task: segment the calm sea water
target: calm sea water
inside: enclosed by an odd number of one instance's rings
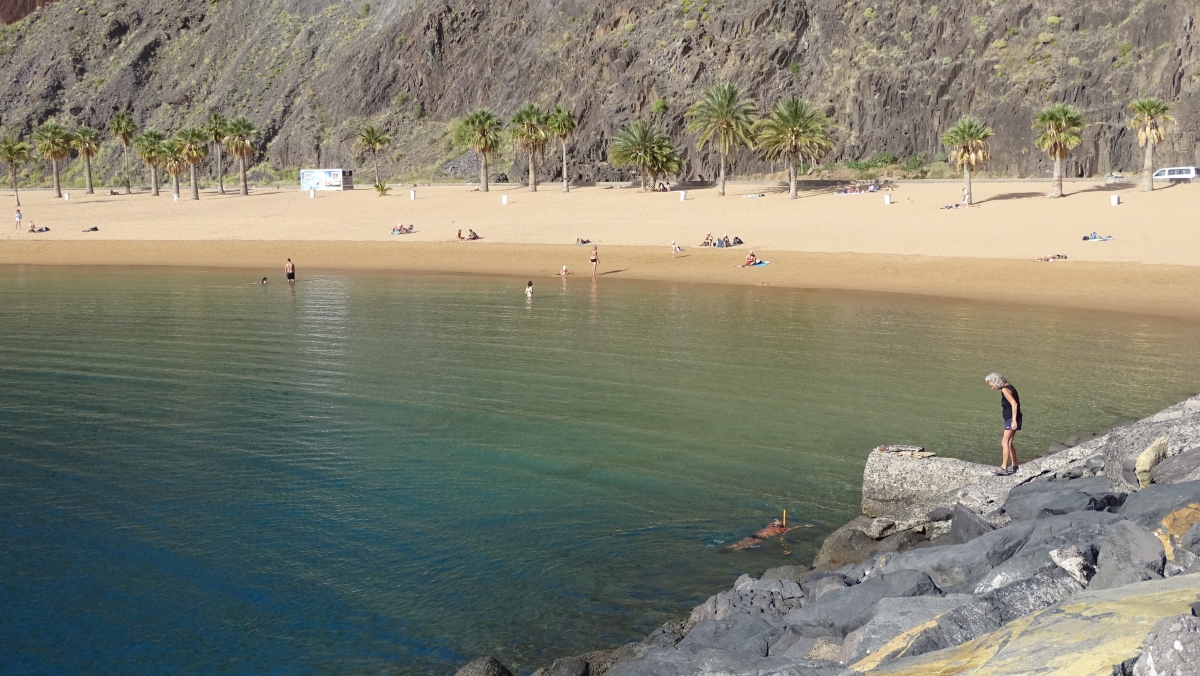
[[[358,274],[305,275],[296,287],[255,285],[256,273],[235,271],[0,268],[0,671],[24,674],[447,674],[471,657],[487,652],[526,672],[552,658],[633,640],[727,585],[741,572],[810,559],[826,533],[855,514],[864,455],[879,442],[914,442],[946,455],[987,462],[998,460],[999,397],[982,384],[982,375],[999,368],[1017,384],[1027,411],[1021,451],[1153,412],[1197,391],[1200,337],[1194,324],[886,297],[708,286],[656,285],[580,279],[540,282],[532,304],[523,297],[523,280]],[[724,548],[782,511],[813,526],[758,551],[729,553]]]

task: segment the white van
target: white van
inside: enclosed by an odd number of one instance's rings
[[[1152,175],[1155,180],[1172,181],[1191,181],[1196,180],[1200,171],[1195,167],[1176,167],[1160,169]]]

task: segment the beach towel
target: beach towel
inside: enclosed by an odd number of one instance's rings
[[[1107,237],[1090,238],[1084,241],[1095,242],[1101,242],[1110,241],[1116,238],[1112,236],[1105,236]]]
[[[757,268],[758,267],[764,267],[769,264],[769,261],[758,261],[752,265],[748,266],[739,265],[738,268],[749,267]]]

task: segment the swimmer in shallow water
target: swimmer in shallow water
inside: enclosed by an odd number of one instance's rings
[[[788,527],[783,525],[779,519],[774,519],[772,523],[756,533],[741,540],[730,547],[731,549],[742,550],[758,547],[768,539],[779,536],[796,529],[805,526],[794,526]]]

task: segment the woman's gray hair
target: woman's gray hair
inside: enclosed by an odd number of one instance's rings
[[[993,372],[984,377],[987,384],[996,386],[997,387],[1001,387],[1009,382],[1007,380],[1001,373]]]

